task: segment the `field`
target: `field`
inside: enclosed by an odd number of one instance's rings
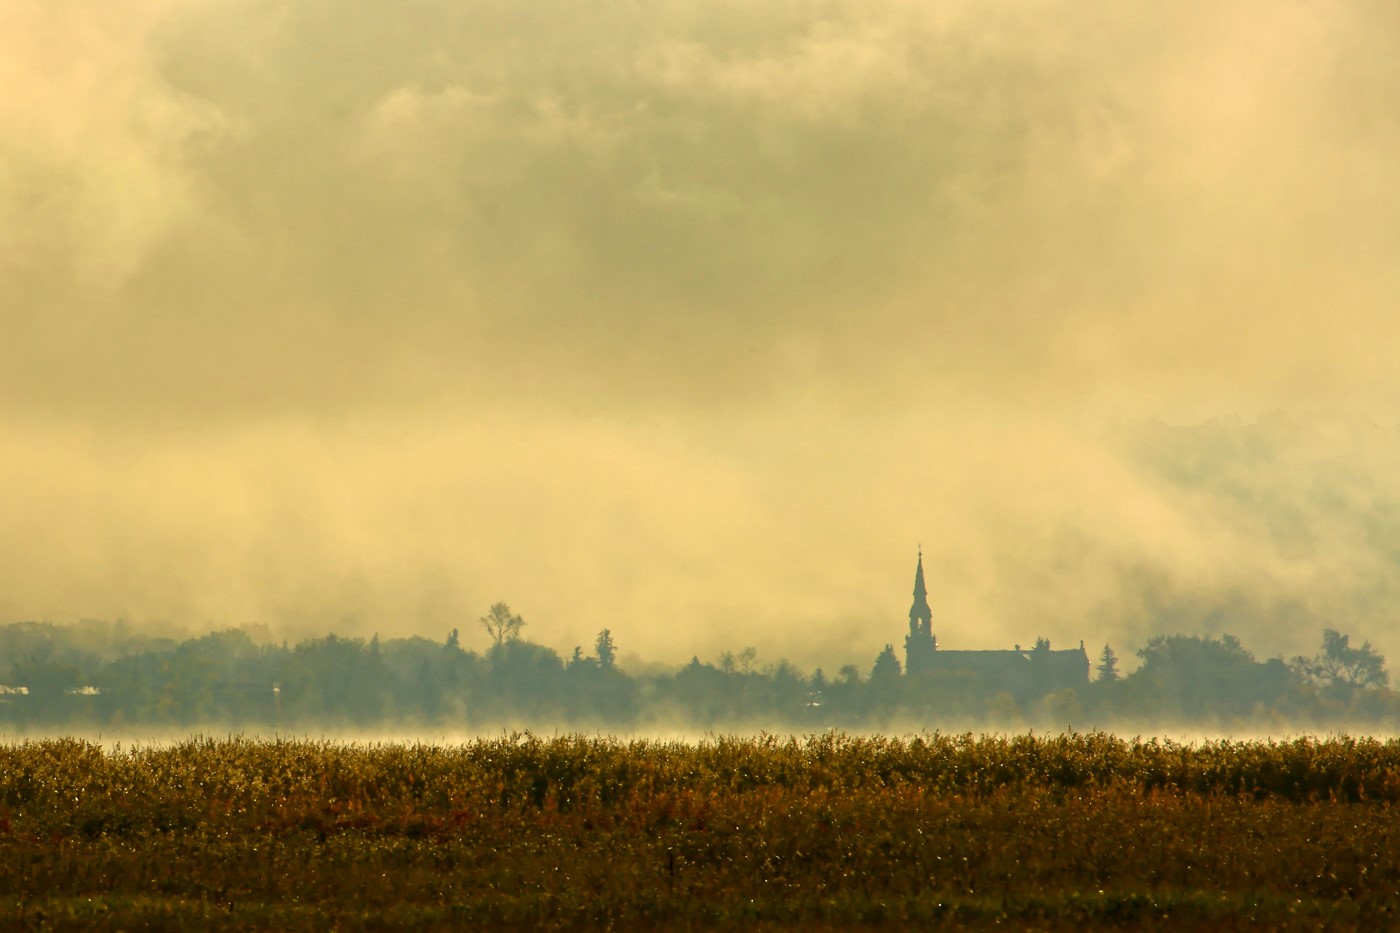
[[[517,735],[453,746],[199,739],[168,747],[107,750],[72,738],[0,745],[0,927],[22,929],[412,929],[596,927],[629,928],[1024,928],[1383,929],[1400,923],[1400,744],[1348,738],[1242,743],[1127,742],[1105,735],[869,739],[826,734],[793,741],[767,737],[672,743]]]

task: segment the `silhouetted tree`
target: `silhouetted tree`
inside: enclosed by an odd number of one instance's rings
[[[59,698],[68,690],[80,685],[82,675],[77,667],[55,661],[48,652],[39,652],[13,664],[8,677],[15,685],[27,687],[34,703],[49,703]]]
[[[711,724],[732,715],[738,693],[732,688],[733,674],[713,665],[699,662],[698,657],[692,657],[692,661],[674,675],[674,695],[678,703],[698,723]]]
[[[519,639],[521,630],[525,624],[523,618],[518,614],[512,614],[507,603],[497,602],[491,606],[487,614],[479,619],[479,623],[492,638],[494,648]]]
[[[1174,635],[1153,637],[1138,653],[1143,660],[1142,666],[1124,681],[1130,697],[1146,712],[1156,716],[1221,717],[1248,715],[1257,707],[1272,705],[1297,685],[1297,677],[1279,658],[1258,662],[1234,635],[1225,634],[1218,639],[1199,636]]]
[[[558,711],[558,702],[564,686],[564,660],[550,648],[523,639],[515,638],[504,642],[490,653],[489,691],[492,702],[498,704],[501,712],[529,716],[550,714]]]
[[[721,653],[719,657],[719,669],[726,673],[738,673],[747,675],[752,671],[753,665],[757,657],[757,649],[752,646],[746,646],[737,654],[727,651]]]
[[[880,721],[892,714],[899,701],[901,681],[901,666],[891,644],[886,644],[876,659],[866,686],[863,707],[865,713],[876,717]]]
[[[775,665],[765,665],[763,670],[752,677],[746,688],[746,702],[751,712],[790,721],[805,710],[809,694],[807,680],[794,664],[785,659],[780,659]]]
[[[605,628],[598,633],[595,643],[595,651],[600,667],[605,670],[612,670],[615,664],[616,648],[609,629]]]
[[[1367,641],[1355,649],[1349,645],[1349,636],[1328,628],[1323,634],[1322,652],[1312,658],[1296,657],[1293,662],[1293,668],[1310,681],[1329,690],[1343,699],[1348,699],[1358,689],[1388,686],[1388,678],[1384,659]]]
[[[887,644],[878,656],[872,668],[870,679],[872,684],[885,684],[897,681],[901,674],[901,666],[891,644]]]
[[[1098,682],[1112,682],[1119,680],[1118,661],[1117,656],[1109,644],[1105,644],[1096,668]]]

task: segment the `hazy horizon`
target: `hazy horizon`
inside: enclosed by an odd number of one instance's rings
[[[565,652],[610,627],[624,656],[671,664],[753,644],[763,661],[862,666],[904,634],[916,550],[921,544],[939,643],[952,649],[1112,643],[1125,663],[1155,633],[1234,634],[1259,655],[1312,654],[1329,627],[1400,658],[1400,374],[1400,8],[1379,2],[1186,2],[1158,8],[1106,3],[864,0],[594,4],[411,0],[387,6],[265,0],[12,0],[0,19],[0,622],[123,618],[148,631],[264,626],[276,637],[421,635],[485,646],[475,620],[499,600],[525,616],[525,636]]]

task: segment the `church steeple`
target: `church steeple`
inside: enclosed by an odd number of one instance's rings
[[[923,622],[921,627],[927,629],[931,627],[931,610],[927,601],[927,594],[922,563],[922,556],[920,547],[917,561],[912,603],[909,613],[909,617],[911,621],[911,631],[915,631],[914,622]]]
[[[932,630],[932,613],[928,602],[922,562],[922,552],[920,547],[917,560],[912,603],[909,613],[909,633],[906,639],[906,672],[915,673],[928,669],[933,660],[932,656],[937,647]]]

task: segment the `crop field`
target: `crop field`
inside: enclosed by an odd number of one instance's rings
[[[0,745],[0,928],[66,930],[589,928],[642,929],[1029,928],[1382,929],[1400,926],[1400,744],[1348,738],[1187,745],[1122,740],[1103,734],[1003,737],[937,734],[890,740],[825,734],[799,739],[739,738],[679,743],[517,735],[448,746],[200,738],[169,747],[110,750],[72,738]]]

